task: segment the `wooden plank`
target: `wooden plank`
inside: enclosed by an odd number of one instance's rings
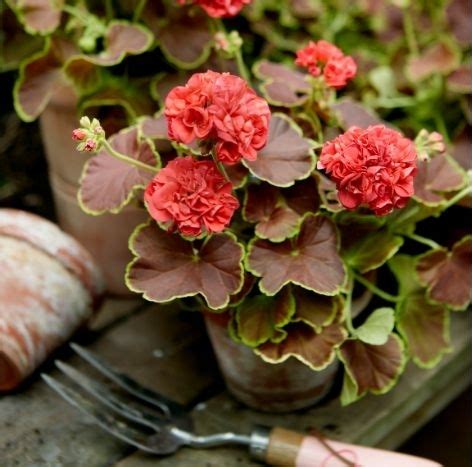
[[[467,324],[468,318],[466,314],[454,314],[452,327],[454,349],[434,370],[422,370],[410,363],[395,390],[383,396],[368,396],[353,405],[342,408],[337,399],[333,399],[322,405],[304,412],[280,415],[258,413],[244,407],[226,394],[222,394],[209,401],[202,410],[194,411],[193,416],[199,433],[210,433],[218,431],[232,430],[247,433],[254,424],[278,425],[306,432],[312,427],[322,430],[327,436],[349,442],[395,449],[409,436],[418,429],[471,383],[469,377],[472,366],[472,356],[470,352],[470,345],[472,341],[472,329]],[[237,460],[234,451],[215,449],[208,451],[206,461],[227,466],[253,465],[247,453],[241,449]],[[201,454],[189,449],[182,449],[178,454],[170,459],[155,459],[152,465],[183,467],[194,465]],[[150,459],[139,453],[134,453],[117,464],[120,467],[145,467],[150,464]]]
[[[181,314],[170,308],[150,306],[141,313],[135,314],[126,321],[120,322],[102,337],[94,342],[89,342],[89,347],[99,353],[111,363],[148,386],[168,395],[184,403],[188,402],[215,382],[215,367],[199,314]],[[87,418],[63,401],[39,379],[38,373],[16,394],[0,397],[0,467],[21,466],[48,466],[99,467],[112,464],[130,452],[130,448],[117,441],[90,422]],[[67,361],[75,367],[97,378],[97,373],[77,357],[67,348],[63,348],[54,356]],[[65,381],[50,361],[41,370],[61,380]],[[83,337],[90,339],[89,335]]]

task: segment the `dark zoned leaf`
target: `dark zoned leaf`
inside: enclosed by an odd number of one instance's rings
[[[276,186],[283,187],[287,187],[292,185],[297,181],[308,177],[315,167],[315,159],[313,151],[314,144],[311,140],[305,139],[299,127],[290,118],[283,114],[276,113],[272,115],[269,131],[269,137],[267,145],[258,153],[257,160],[252,162],[248,161],[243,162],[255,176]]]
[[[143,26],[122,21],[115,20],[109,23],[104,40],[104,50],[98,54],[94,55],[77,55],[69,60],[64,69],[67,76],[81,89],[89,89],[96,85],[100,78],[99,71],[99,67],[106,67],[116,65],[121,62],[128,55],[133,55],[140,54],[147,50],[152,45],[153,39],[152,33]]]
[[[273,63],[263,59],[254,66],[254,72],[256,76],[262,80],[261,91],[269,102],[273,105],[288,107],[292,107],[300,105],[306,101],[311,90],[311,86],[308,80],[309,75],[292,69],[282,64]]]
[[[236,313],[237,333],[242,342],[251,347],[256,347],[274,338],[278,339],[277,329],[282,327],[289,323],[292,316],[295,311],[295,301],[289,287],[285,287],[280,293],[273,297],[269,297],[262,295],[258,295],[247,299],[238,306]]]
[[[448,89],[454,92],[465,94],[472,94],[472,65],[462,65],[447,77],[447,85]]]
[[[427,286],[428,298],[435,302],[444,304],[453,309],[460,310],[465,309],[472,299],[471,275],[472,253],[472,236],[466,236],[454,245],[450,252],[444,249],[433,250],[424,254],[419,257],[416,268],[421,284]]]
[[[454,70],[458,67],[460,58],[459,53],[450,43],[440,42],[429,47],[421,56],[412,58],[408,63],[406,69],[406,73],[410,80],[414,82],[419,82],[427,78],[436,73],[447,74]]]
[[[324,328],[319,334],[314,329],[314,328],[303,322],[299,322],[290,324],[283,329],[287,332],[287,337],[279,343],[266,343],[260,346],[255,352],[266,361],[272,363],[279,363],[285,361],[290,357],[294,357],[316,371],[326,368],[335,359],[335,350],[347,338],[347,333],[343,327],[337,324],[334,324]]]
[[[25,121],[33,121],[40,115],[48,103],[55,90],[63,84],[62,79],[62,68],[63,64],[70,56],[76,52],[75,46],[71,43],[65,40],[55,37],[46,39],[44,50],[33,56],[21,64],[19,76],[15,84],[14,91],[14,96],[15,108],[19,116]]]
[[[365,393],[370,392],[376,394],[382,394],[387,392],[396,382],[403,370],[406,362],[403,343],[397,335],[391,334],[385,344],[381,345],[373,345],[364,343],[359,340],[348,340],[344,342],[339,351],[339,355],[345,366],[345,370],[349,374],[357,389],[357,398],[362,397]]]
[[[332,106],[332,109],[338,117],[340,125],[344,130],[346,130],[353,126],[365,128],[371,125],[382,124],[386,123],[370,109],[366,107],[361,103],[350,98],[344,98]]]
[[[61,10],[64,0],[9,0],[8,2],[17,15],[19,21],[23,24],[26,31],[30,34],[40,34],[44,35],[52,33],[60,24],[61,16]]]
[[[470,31],[470,4],[469,0],[449,0],[446,10],[446,17],[451,31],[462,46],[470,46],[472,43],[472,37]]]
[[[139,169],[110,155],[106,149],[102,149],[98,154],[90,159],[86,164],[80,181],[79,202],[82,208],[87,212],[95,215],[107,212],[117,213],[131,200],[135,191],[141,188],[145,188],[154,176],[152,172]],[[158,160],[152,144],[149,140],[139,140],[137,128],[131,128],[112,136],[109,141],[113,149],[134,159],[156,168],[156,172],[159,167]]]
[[[260,290],[267,295],[275,295],[285,284],[292,283],[325,295],[336,295],[344,284],[346,276],[344,265],[338,253],[338,240],[336,228],[330,219],[321,215],[307,214],[304,219],[298,235],[293,239],[278,243],[273,243],[266,240],[254,239],[249,244],[247,259],[248,269],[261,279],[259,283]]]
[[[458,190],[463,187],[465,181],[465,177],[464,173],[457,163],[447,155],[438,155],[427,161],[417,161],[418,171],[414,181],[415,199],[428,206],[437,206],[441,204],[445,201],[445,197],[443,193]]]
[[[128,266],[126,276],[126,283],[131,290],[142,293],[147,300],[163,303],[178,298],[201,294],[205,299],[209,307],[213,309],[218,309],[226,307],[230,300],[230,295],[237,293],[243,285],[243,271],[242,262],[244,250],[232,234],[226,233],[212,236],[204,245],[194,251],[193,243],[183,240],[180,236],[168,233],[153,223],[139,226],[130,239],[130,247],[136,257]]]
[[[408,351],[415,363],[419,366],[425,368],[429,368],[433,367],[440,361],[444,354],[450,350],[449,345],[450,341],[449,334],[449,312],[445,305],[431,304],[426,298],[423,290],[411,294],[405,297],[398,307],[397,312],[397,326],[408,347]]]

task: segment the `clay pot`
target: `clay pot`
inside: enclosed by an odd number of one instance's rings
[[[252,408],[267,412],[288,412],[308,407],[320,401],[327,393],[331,387],[339,364],[335,361],[322,371],[314,371],[294,358],[290,358],[281,364],[271,364],[264,361],[249,348],[241,344],[236,343],[229,337],[226,325],[218,315],[205,314],[205,322],[209,336],[228,390],[240,401]]]
[[[84,245],[97,261],[103,272],[109,293],[116,295],[133,295],[123,282],[126,265],[131,261],[132,256],[128,248],[128,238],[135,227],[147,218],[145,211],[136,207],[127,207],[120,213],[115,215],[91,216],[81,210],[76,199],[79,179],[84,165],[89,156],[76,150],[76,144],[71,137],[72,130],[78,126],[77,105],[77,98],[70,86],[62,85],[57,88],[50,102],[40,117],[41,134],[49,167],[50,179],[59,225]]]
[[[85,321],[99,305],[104,288],[104,283],[96,265],[89,253],[72,238],[64,233],[55,225],[37,216],[21,211],[9,209],[0,209],[0,311],[0,391],[13,389],[26,377],[57,347],[65,342],[81,323]]]

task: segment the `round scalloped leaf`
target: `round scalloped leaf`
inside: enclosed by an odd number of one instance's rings
[[[227,176],[229,180],[232,184],[234,189],[238,189],[243,187],[246,183],[248,179],[249,173],[248,169],[240,163],[231,165],[225,167],[225,171]]]
[[[242,342],[251,347],[256,347],[272,339],[280,340],[277,329],[282,327],[289,323],[295,311],[295,301],[289,287],[285,287],[280,293],[273,297],[268,297],[264,295],[260,295],[245,299],[239,306],[236,311],[237,334]]]
[[[446,81],[448,89],[453,92],[464,94],[472,94],[472,66],[469,64],[465,64],[456,69],[452,74],[448,76]]]
[[[342,311],[344,305],[340,295],[332,297],[322,295],[297,287],[292,288],[296,303],[296,311],[292,321],[301,321],[313,327],[319,334],[323,328],[333,323],[335,319]]]
[[[307,214],[304,219],[298,235],[292,239],[279,243],[272,243],[266,240],[254,239],[250,242],[246,260],[247,268],[255,275],[262,278],[259,283],[260,290],[267,295],[275,295],[285,284],[292,283],[324,295],[336,295],[344,285],[346,278],[346,271],[338,252],[338,236],[335,225],[329,218],[319,215]]]
[[[313,150],[314,142],[303,137],[302,131],[294,121],[284,114],[277,113],[272,115],[269,130],[268,144],[258,153],[257,161],[244,161],[244,163],[255,176],[276,186],[283,187],[287,187],[293,185],[295,181],[307,178],[315,167],[315,158]]]
[[[168,11],[165,24],[161,26],[157,32],[156,37],[167,60],[180,68],[187,69],[193,69],[204,63],[208,58],[210,54],[213,42],[213,38],[208,25],[208,17],[202,12],[193,9],[190,14],[190,8],[180,7]]]
[[[449,29],[454,35],[457,40],[461,45],[466,47],[472,45],[472,38],[470,32],[470,4],[469,0],[451,0],[448,4],[445,11]]]
[[[46,39],[45,46],[43,50],[29,58],[21,64],[19,74],[13,90],[15,108],[21,119],[28,122],[36,119],[41,113],[47,105],[54,92],[62,83],[62,66],[66,59],[76,52],[75,46],[71,43],[61,38],[54,37]]]
[[[198,248],[194,242],[187,242],[179,236],[160,229],[155,223],[140,225],[130,237],[130,248],[136,257],[127,267],[126,282],[130,290],[141,293],[145,299],[160,303],[168,302],[174,299],[201,294],[211,309],[221,309],[228,305],[231,295],[237,293],[243,285],[244,272],[242,264],[244,249],[236,240],[235,236],[229,233],[213,235]]]
[[[346,330],[341,326],[336,324],[323,328],[322,332],[317,333],[313,327],[303,322],[288,324],[283,330],[288,334],[282,341],[278,343],[268,342],[260,346],[255,352],[264,360],[270,363],[280,363],[291,357],[294,357],[314,370],[319,371],[327,367],[334,359],[336,354],[335,350],[345,341],[347,334]]]
[[[370,232],[358,237],[356,241],[350,243],[348,247],[343,250],[342,257],[348,265],[362,273],[365,273],[381,266],[396,254],[404,242],[403,237],[398,236],[386,230],[379,230],[374,232]],[[355,226],[346,226],[343,230],[343,239],[352,234],[353,230],[355,231]]]
[[[444,304],[455,310],[464,310],[472,300],[472,289],[470,281],[471,277],[472,251],[472,236],[468,235],[455,244],[450,252],[444,249],[439,249],[430,251],[420,256],[417,263],[416,270],[421,284],[427,287],[427,295],[430,300],[436,303]]]
[[[154,176],[152,172],[140,169],[112,156],[106,149],[102,149],[98,154],[87,161],[80,180],[80,187],[78,195],[79,203],[83,210],[90,214],[97,215],[105,212],[118,213],[132,199],[135,192],[141,188],[145,188]],[[109,141],[113,149],[131,158],[156,168],[156,173],[160,166],[160,162],[151,141],[138,139],[138,131],[135,126],[112,136]]]
[[[449,320],[449,312],[445,305],[433,304],[428,301],[425,296],[424,291],[418,291],[407,296],[397,307],[397,323],[398,329],[405,340],[408,348],[409,354],[417,365],[424,368],[430,368],[435,366],[440,361],[444,354],[450,351]]]
[[[414,257],[404,254],[398,254],[388,261],[388,265],[396,279],[399,287],[399,295],[405,297],[422,289],[421,285],[420,285],[415,271],[416,261]]]
[[[437,73],[446,75],[453,71],[459,66],[460,60],[460,50],[451,43],[445,42],[439,42],[429,47],[423,54],[418,57],[411,58],[407,64],[405,72],[407,77],[413,82],[419,82]]]
[[[318,190],[321,203],[321,206],[327,210],[334,213],[339,212],[345,210],[344,206],[340,202],[338,196],[338,191],[335,183],[325,176],[318,171],[315,175],[318,180]]]
[[[107,67],[116,65],[122,62],[127,55],[135,55],[143,53],[151,47],[154,38],[151,32],[144,26],[123,21],[114,20],[109,23],[104,40],[104,50],[95,55],[78,55],[71,58],[65,65],[64,70],[66,74],[74,83],[79,88],[83,90],[88,90],[96,86],[100,78],[99,71],[99,67]]]
[[[46,35],[51,33],[59,26],[61,18],[63,0],[8,0],[7,2],[12,9],[16,14],[19,20],[23,25],[25,30],[30,34],[37,34]]]
[[[406,363],[406,359],[404,351],[404,345],[399,337],[395,334],[390,334],[386,343],[382,345],[375,345],[367,344],[359,340],[346,340],[339,349],[339,357],[344,363],[345,369],[356,388],[356,398],[358,399],[368,392],[375,394],[383,394],[389,391],[396,383],[404,368]]]
[[[352,126],[357,126],[363,128],[365,128],[371,125],[386,124],[383,120],[369,108],[366,107],[361,103],[350,98],[345,98],[336,102],[331,108],[335,113],[339,121],[339,125],[345,130],[347,130]]]
[[[262,60],[254,65],[253,71],[256,76],[263,81],[260,88],[265,98],[273,105],[287,107],[292,107],[301,105],[307,100],[312,88],[309,79],[309,75],[289,68],[282,64],[270,62],[266,60]]]
[[[458,164],[452,158],[447,155],[439,155],[427,161],[418,161],[418,171],[414,181],[414,187],[415,191],[414,198],[418,201],[428,206],[436,206],[440,205],[446,201],[444,193],[458,190],[464,186],[466,179],[464,172]]]
[[[138,122],[138,126],[141,136],[154,140],[157,150],[162,153],[172,151],[173,147],[168,137],[167,120],[161,110],[153,116],[143,116]]]
[[[387,341],[394,327],[395,320],[394,315],[394,310],[391,308],[386,307],[382,308],[379,308],[373,311],[362,325],[355,329],[355,334],[358,339],[365,343],[373,345],[384,345]]]

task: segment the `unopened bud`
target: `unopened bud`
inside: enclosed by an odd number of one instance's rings
[[[72,133],[72,139],[77,141],[81,141],[85,139],[86,137],[86,133],[83,129],[77,128],[79,129],[74,129]]]
[[[95,151],[97,147],[97,143],[94,141],[90,139],[88,140],[87,140],[84,146],[84,148],[83,150],[87,152],[93,152]]]

